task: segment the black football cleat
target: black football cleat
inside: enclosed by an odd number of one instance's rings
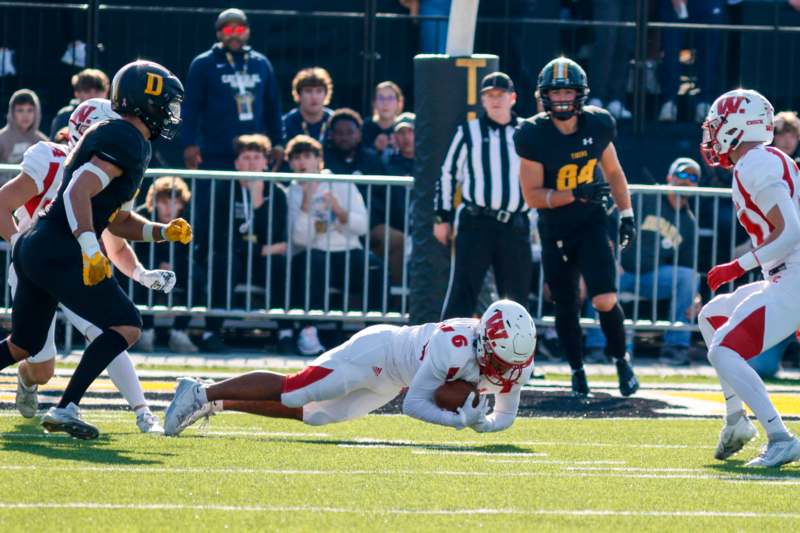
[[[619,389],[622,396],[628,397],[636,393],[639,389],[639,382],[629,361],[629,356],[628,354],[623,358],[617,359],[616,363],[619,382]]]
[[[589,396],[590,391],[584,368],[581,368],[577,370],[573,370],[572,375],[572,395],[579,398],[585,398]]]

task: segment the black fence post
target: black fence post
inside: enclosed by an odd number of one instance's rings
[[[371,113],[371,97],[372,89],[375,83],[375,63],[378,58],[376,50],[376,24],[377,0],[365,0],[364,29],[364,48],[362,52],[363,59],[362,98],[362,111],[365,113]]]
[[[87,67],[97,68],[98,64],[98,43],[99,21],[99,0],[89,0],[87,12],[87,40],[86,51],[87,55],[86,60]]]
[[[644,130],[646,107],[647,94],[645,85],[647,52],[648,20],[648,0],[638,0],[636,3],[636,34],[634,68],[634,81],[633,85],[634,99],[634,107],[633,111],[634,123],[634,133],[638,134]]]

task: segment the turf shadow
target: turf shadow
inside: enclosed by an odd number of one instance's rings
[[[526,453],[533,453],[533,450],[510,444],[491,444],[475,446],[443,444],[423,443],[376,440],[318,439],[291,438],[293,439],[280,439],[284,442],[288,441],[303,444],[327,445],[332,446],[348,446],[368,448],[372,447],[379,448],[403,448],[451,452],[477,452],[489,454]]]
[[[757,468],[745,466],[746,460],[739,459],[705,465],[705,467],[716,471],[722,473],[735,475],[735,477],[750,476],[759,476],[755,480],[768,482],[773,481],[778,482],[788,480],[795,480],[800,479],[800,469],[797,468],[798,464],[793,464],[785,465],[780,468]]]
[[[84,441],[59,434],[55,435],[48,435],[42,432],[38,425],[28,422],[19,422],[13,430],[0,433],[0,445],[3,451],[21,452],[44,457],[50,459],[121,465],[154,465],[163,463],[162,459],[150,459],[134,458],[124,455],[125,451],[110,447],[112,440],[107,434],[101,434],[98,439],[91,441]],[[163,457],[174,455],[170,454],[136,451],[137,454],[157,455]]]

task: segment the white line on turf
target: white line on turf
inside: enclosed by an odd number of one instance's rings
[[[578,460],[573,461],[565,460],[544,460],[510,459],[491,459],[487,458],[487,462],[493,463],[510,464],[542,464],[565,465],[622,465],[626,464],[626,461],[606,460],[599,460],[595,461],[591,460],[584,461]]]
[[[0,509],[80,509],[103,510],[174,510],[240,512],[295,512],[369,515],[378,514],[413,515],[527,515],[622,517],[668,517],[755,518],[778,518],[795,519],[800,518],[800,513],[794,512],[703,511],[679,510],[649,511],[633,511],[606,509],[489,509],[485,508],[469,509],[404,509],[388,508],[366,509],[305,506],[232,505],[212,504],[147,503],[142,504],[83,502],[48,503],[38,502],[0,502]]]
[[[508,456],[531,457],[545,457],[549,454],[541,452],[487,452],[479,451],[457,450],[412,450],[412,454],[421,455],[465,455],[476,456],[497,457]]]
[[[524,478],[552,477],[569,478],[593,478],[652,479],[671,479],[733,481],[766,482],[785,485],[800,485],[800,479],[756,474],[737,475],[733,474],[659,474],[637,473],[639,474],[564,471],[560,472],[545,471],[509,472],[391,470],[309,470],[253,468],[241,467],[158,467],[138,465],[134,466],[60,466],[48,465],[0,465],[0,471],[17,471],[76,472],[118,473],[143,474],[226,474],[241,475],[250,474],[284,476],[405,476],[462,477],[501,477]]]

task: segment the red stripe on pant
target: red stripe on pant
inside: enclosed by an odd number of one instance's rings
[[[285,377],[283,382],[282,393],[288,393],[299,389],[321,380],[331,373],[334,370],[323,367],[315,366],[309,366],[304,369],[294,374],[289,375]]]
[[[733,328],[724,338],[721,345],[726,347],[734,351],[747,361],[761,353],[764,340],[765,322],[765,313],[766,309],[762,306],[754,311]]]

